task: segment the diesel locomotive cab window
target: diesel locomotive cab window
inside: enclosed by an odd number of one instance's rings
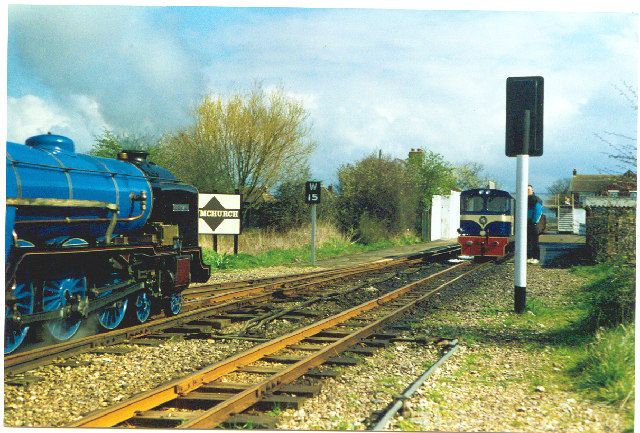
[[[470,197],[466,197],[463,201],[462,208],[463,206],[463,211],[470,212],[482,211],[484,206],[484,198],[480,196],[472,196]]]
[[[493,212],[508,213],[510,209],[510,199],[507,197],[489,197],[487,201],[487,211]]]

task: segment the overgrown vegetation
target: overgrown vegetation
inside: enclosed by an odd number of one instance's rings
[[[594,341],[590,344],[586,353],[578,362],[575,368],[576,373],[581,373],[577,376],[579,388],[593,392],[596,397],[610,403],[620,403],[624,405],[627,401],[633,402],[634,382],[634,352],[635,330],[634,326],[619,325],[611,329],[602,329],[597,332]]]
[[[170,170],[179,179],[196,187],[203,193],[241,193],[243,198],[242,227],[287,232],[309,222],[309,206],[303,202],[304,182],[313,179],[309,167],[309,157],[314,149],[308,112],[301,101],[291,97],[283,88],[265,90],[259,82],[247,91],[234,91],[227,95],[209,94],[199,101],[190,124],[183,128],[156,137],[118,133],[108,130],[98,137],[90,153],[97,156],[114,158],[123,149],[146,150],[149,154],[149,160]],[[375,154],[338,168],[338,185],[323,185],[322,200],[317,208],[319,221],[336,225],[349,240],[364,244],[375,244],[388,239],[421,233],[423,215],[431,205],[431,198],[436,194],[448,195],[452,189],[466,189],[486,185],[482,164],[471,162],[454,165],[438,153],[425,149],[412,149],[407,159]]]
[[[235,269],[244,269],[293,264],[308,265],[310,254],[309,245],[300,247],[288,248],[276,248],[253,254],[240,253],[236,255],[231,255],[227,253],[217,253],[211,249],[203,249],[204,262],[212,266],[212,270]],[[348,254],[370,251],[402,245],[408,245],[420,241],[416,236],[403,236],[390,239],[385,239],[374,243],[366,244],[351,242],[343,238],[330,238],[316,248],[316,259],[321,260]]]
[[[580,324],[581,330],[594,336],[586,351],[579,354],[574,366],[571,370],[577,381],[577,387],[591,393],[596,398],[628,409],[626,413],[627,431],[633,431],[634,402],[635,332],[634,322],[635,314],[635,268],[622,258],[616,258],[610,261],[593,266],[575,268],[575,272],[589,278],[590,282],[584,288],[584,302],[586,313],[583,320]]]
[[[635,268],[620,257],[608,262],[588,267],[575,268],[575,272],[589,278],[591,282],[584,288],[584,301],[587,307],[587,314],[582,325],[586,331],[593,332],[600,327],[615,327],[616,325],[629,323],[633,321],[635,310]]]

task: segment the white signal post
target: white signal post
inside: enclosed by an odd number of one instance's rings
[[[517,161],[516,184],[516,219],[515,224],[516,234],[515,257],[514,300],[515,312],[523,312],[526,306],[527,266],[527,222],[528,200],[529,155],[517,155]]]
[[[526,308],[528,214],[529,156],[542,156],[543,150],[543,118],[544,78],[540,76],[530,76],[528,77],[507,77],[506,108],[506,129],[505,152],[507,157],[517,157],[516,177],[515,254],[514,291],[514,309],[516,313],[523,313]]]
[[[527,265],[527,224],[528,202],[529,154],[517,154],[516,181],[516,234],[514,289],[514,310],[518,313],[524,312],[526,305]],[[530,110],[525,110],[524,121],[523,149],[528,153],[529,147],[530,119]]]

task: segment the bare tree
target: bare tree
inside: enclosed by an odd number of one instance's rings
[[[570,192],[571,178],[563,178],[557,180],[547,188],[547,193],[551,195],[562,195],[569,194]]]
[[[259,84],[246,93],[236,93],[227,98],[220,95],[210,95],[205,97],[195,111],[196,121],[191,127],[164,138],[164,153],[171,156],[168,163],[184,180],[190,181],[202,190],[223,190],[231,186],[240,190],[247,201],[257,205],[262,199],[263,193],[281,181],[285,180],[306,167],[308,158],[316,144],[309,139],[308,115],[302,103],[287,96],[282,88],[267,92]]]
[[[609,146],[609,152],[605,152],[609,158],[613,159],[617,167],[624,171],[628,170],[635,171],[637,166],[637,139],[627,135],[614,132],[604,131],[602,134],[598,133],[593,133],[597,138]],[[632,109],[637,113],[638,108],[637,101],[637,92],[635,88],[624,81],[622,87],[613,85],[620,95],[629,102]]]

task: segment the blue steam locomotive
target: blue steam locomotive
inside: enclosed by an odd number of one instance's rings
[[[500,257],[505,255],[513,240],[514,228],[514,199],[508,192],[495,189],[472,189],[461,192],[460,224],[458,241],[461,247],[461,254],[466,256],[481,257]]]
[[[66,137],[48,134],[29,138],[24,145],[8,142],[6,152],[5,299],[5,354],[16,350],[30,334],[62,341],[72,337],[86,318],[95,316],[100,326],[110,331],[125,321],[139,323],[146,321],[152,312],[163,309],[167,315],[179,314],[182,304],[181,291],[192,282],[207,282],[211,269],[203,264],[198,239],[197,213],[198,195],[196,188],[179,181],[167,170],[147,160],[147,153],[140,151],[121,151],[116,159],[102,158],[76,153],[73,141]]]

